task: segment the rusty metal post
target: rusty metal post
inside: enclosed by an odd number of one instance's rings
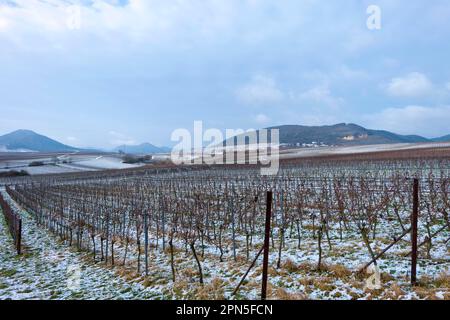
[[[269,256],[270,232],[271,225],[272,205],[273,194],[272,191],[267,191],[266,210],[265,231],[264,246],[263,267],[262,282],[261,299],[266,301],[267,291],[268,267]]]
[[[417,255],[418,244],[417,240],[418,236],[418,226],[419,204],[419,180],[414,178],[413,193],[413,210],[411,218],[411,244],[412,248],[411,271],[411,284],[416,286],[417,280],[417,259],[418,253]]]
[[[245,274],[244,275],[235,289],[232,294],[232,296],[236,295],[236,294],[246,278],[251,269],[253,268],[264,249],[264,247],[262,247],[254,259],[252,263]]]

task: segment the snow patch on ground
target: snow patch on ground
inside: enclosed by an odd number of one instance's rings
[[[33,219],[29,214],[22,212],[24,249],[25,253],[21,256],[16,255],[15,248],[7,229],[3,214],[0,213],[0,300],[11,299],[85,299],[89,300],[98,299],[162,299],[161,293],[133,282],[128,282],[118,276],[111,270],[95,264],[86,262],[86,254],[73,251],[66,246],[60,243],[51,235],[38,227]]]

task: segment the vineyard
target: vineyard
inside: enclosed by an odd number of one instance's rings
[[[118,277],[141,284],[144,290],[154,290],[161,299],[259,299],[262,274],[262,251],[265,234],[266,211],[269,204],[271,215],[269,239],[268,299],[450,299],[450,160],[414,160],[350,161],[332,163],[322,162],[284,165],[277,176],[261,176],[258,169],[246,166],[189,168],[145,169],[19,178],[5,182],[6,188],[3,195],[29,213],[39,228],[50,231],[62,244],[88,254],[90,262],[112,269]],[[417,280],[411,287],[412,232],[411,215],[414,210],[414,179],[418,188]],[[367,288],[367,280],[374,265],[381,271],[379,288]],[[273,191],[272,201],[267,202],[267,191]]]

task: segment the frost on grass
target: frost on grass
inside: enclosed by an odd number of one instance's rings
[[[115,245],[116,267],[99,260],[99,235],[96,236],[97,253],[96,260],[90,253],[78,252],[35,224],[35,220],[27,213],[23,211],[3,192],[4,196],[23,217],[25,253],[23,257],[16,257],[3,220],[0,226],[0,299],[245,299],[259,299],[261,283],[261,257],[236,296],[232,296],[232,292],[247,269],[254,253],[259,251],[262,240],[261,234],[255,234],[253,243],[250,247],[250,257],[245,256],[246,238],[242,235],[236,235],[236,259],[233,258],[232,245],[229,237],[223,239],[223,260],[217,247],[206,243],[203,248],[197,241],[205,284],[199,284],[199,273],[194,258],[181,236],[173,239],[176,282],[172,281],[169,251],[161,249],[155,228],[150,228],[149,275],[143,275],[143,259],[141,255],[140,272],[137,272],[137,243],[130,244],[126,265],[120,265],[125,251],[123,242]],[[279,237],[278,229],[274,230],[274,236],[271,242],[268,295],[269,299],[450,299],[449,279],[450,253],[448,243],[449,231],[444,231],[433,239],[433,249],[428,257],[422,247],[418,267],[419,284],[412,288],[409,283],[410,259],[404,256],[410,249],[409,237],[405,237],[377,262],[381,272],[380,289],[367,289],[368,274],[357,272],[368,259],[367,251],[357,231],[350,228],[341,241],[337,224],[329,223],[330,242],[323,242],[323,258],[321,268],[317,268],[318,254],[318,245],[313,235],[318,226],[305,224],[301,232],[301,244],[287,232],[283,248],[280,268],[276,267],[278,257]],[[371,243],[373,251],[379,252],[392,241],[391,235],[399,228],[393,223],[384,220],[379,222],[377,235]],[[425,234],[424,225],[419,225],[421,235]],[[137,234],[130,232],[130,238],[135,238]],[[141,254],[143,240],[141,236]],[[404,214],[406,220],[408,213]]]
[[[37,227],[33,219],[27,214],[22,211],[23,227],[24,251],[23,256],[17,256],[5,222],[2,214],[0,212],[0,300],[11,299],[134,299],[150,299],[162,298],[161,293],[145,287],[138,283],[126,281],[107,268],[87,262],[85,253],[74,252],[65,245],[58,242],[53,236]]]
[[[39,228],[28,214],[22,211],[25,245],[24,255],[17,257],[2,215],[0,222],[0,299],[225,299],[259,299],[261,272],[260,266],[251,271],[240,292],[234,298],[231,293],[249,263],[241,254],[237,262],[232,261],[218,262],[217,253],[213,250],[207,250],[202,260],[206,280],[205,286],[197,283],[198,272],[193,265],[193,260],[181,249],[176,250],[177,273],[178,281],[171,283],[167,252],[160,251],[151,258],[150,276],[146,277],[131,270],[135,266],[107,268],[101,263],[94,264],[91,255],[81,252],[77,252],[56,240],[54,236]],[[268,296],[272,299],[449,299],[450,277],[448,273],[448,264],[427,263],[421,262],[421,280],[418,286],[412,289],[408,282],[408,261],[402,262],[400,257],[380,261],[382,289],[372,291],[365,288],[367,275],[355,272],[355,269],[365,257],[360,257],[358,243],[341,245],[337,241],[319,273],[315,266],[316,257],[314,243],[304,244],[304,250],[296,250],[294,241],[287,246],[292,246],[279,270],[272,265],[269,269],[269,285]],[[271,253],[271,260],[276,261],[276,253]]]

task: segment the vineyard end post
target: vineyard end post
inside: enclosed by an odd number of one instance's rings
[[[414,178],[413,191],[413,210],[411,218],[411,244],[412,248],[411,271],[411,284],[416,286],[417,280],[417,261],[418,251],[417,253],[418,245],[417,239],[418,237],[418,226],[419,204],[419,180]]]
[[[264,245],[263,268],[262,280],[261,299],[266,301],[267,293],[267,288],[268,268],[270,235],[272,208],[273,191],[268,191],[267,193],[266,208],[265,231]]]
[[[18,219],[18,227],[16,232],[18,233],[16,234],[17,240],[17,252],[19,256],[21,253],[21,247],[22,229],[22,220],[20,219]]]

